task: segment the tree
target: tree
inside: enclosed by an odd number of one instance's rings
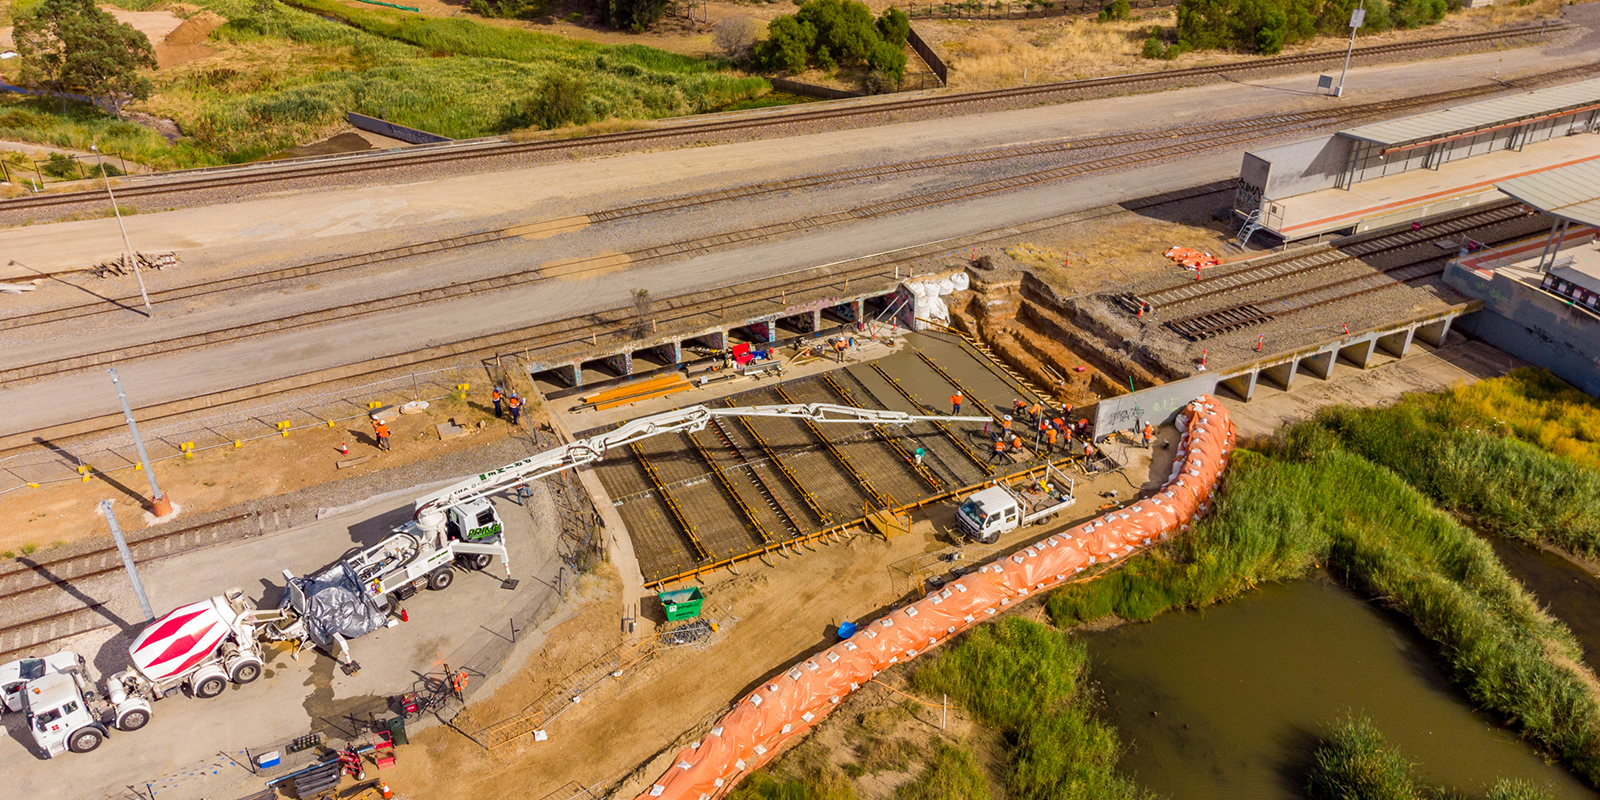
[[[768,38],[756,47],[757,63],[765,69],[795,73],[803,71],[809,64],[830,70],[838,66],[867,66],[881,74],[884,83],[898,85],[904,73],[906,58],[903,49],[909,29],[909,18],[900,10],[890,9],[876,21],[867,6],[855,0],[808,0],[794,16],[779,16],[768,24]]]
[[[880,34],[885,41],[897,47],[904,47],[909,37],[910,27],[910,18],[905,12],[891,6],[883,12],[877,22],[877,28]]]
[[[712,33],[713,43],[719,53],[730,62],[740,63],[749,57],[755,44],[758,28],[753,19],[744,16],[722,18],[714,27]]]
[[[23,58],[22,80],[60,92],[81,92],[93,98],[96,105],[117,116],[130,100],[148,97],[152,85],[138,70],[156,67],[153,50],[147,36],[97,8],[92,0],[42,0],[31,13],[16,18],[13,36],[18,54]]]
[[[757,47],[758,60],[766,69],[792,73],[804,72],[816,39],[816,31],[812,26],[793,15],[782,15],[770,21],[768,27],[768,38]]]

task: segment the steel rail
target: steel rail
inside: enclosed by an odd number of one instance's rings
[[[1255,61],[1094,78],[1005,89],[869,103],[857,103],[766,114],[756,117],[702,121],[560,141],[522,142],[482,140],[429,147],[425,150],[356,157],[344,156],[277,167],[247,166],[220,173],[205,169],[129,182],[122,192],[128,198],[323,177],[380,170],[595,147],[610,144],[644,142],[829,120],[986,103],[998,100],[1030,98],[1095,89],[1230,75],[1344,58],[1343,51],[1322,51],[1266,58]],[[1547,35],[1571,29],[1570,23],[1564,22],[1409,42],[1375,45],[1355,49],[1354,54],[1367,57],[1457,45]],[[0,211],[99,202],[96,192],[86,191],[0,200]]]

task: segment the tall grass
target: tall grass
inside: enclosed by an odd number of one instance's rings
[[[1413,396],[1392,407],[1372,409],[1332,408],[1319,413],[1315,427],[1298,427],[1289,435],[1307,440],[1294,446],[1324,448],[1342,446],[1392,470],[1447,509],[1470,517],[1477,526],[1508,536],[1547,541],[1584,556],[1600,558],[1600,403],[1569,387],[1542,370],[1523,369],[1507,376],[1443,394]]]
[[[942,741],[937,750],[920,775],[914,780],[897,788],[894,796],[896,800],[990,800],[993,796],[983,769],[971,751]]]
[[[770,90],[764,79],[729,73],[718,63],[636,45],[603,45],[477,22],[355,9],[327,0],[296,0],[295,7],[282,7],[265,29],[247,0],[196,0],[200,5],[230,20],[211,35],[219,56],[154,74],[155,94],[131,108],[175,120],[186,137],[175,146],[140,127],[116,121],[87,106],[70,106],[65,114],[55,104],[4,100],[7,107],[27,113],[0,119],[0,135],[79,149],[95,143],[160,168],[252,160],[342,129],[346,111],[375,116],[457,139],[507,133],[526,124],[521,109],[543,84],[557,77],[579,78],[585,89],[581,102],[589,119],[632,120],[695,114],[749,103]]]
[[[1349,719],[1335,727],[1314,753],[1314,766],[1308,778],[1308,793],[1313,800],[1422,800],[1423,794],[1415,779],[1412,767],[1394,746],[1388,744],[1379,730],[1368,718]]]
[[[1082,686],[1088,660],[1084,646],[1043,625],[1020,618],[1010,618],[971,630],[956,646],[941,653],[915,673],[912,686],[929,695],[944,693],[985,725],[1003,732],[1009,744],[1005,796],[1025,800],[1105,800],[1143,797],[1137,786],[1114,769],[1121,749],[1115,730],[1090,716]]]
[[[1313,754],[1314,764],[1308,778],[1307,792],[1313,800],[1421,800],[1425,798],[1455,798],[1463,795],[1446,789],[1424,787],[1418,781],[1412,765],[1396,747],[1388,744],[1384,736],[1368,718],[1350,718],[1334,726]],[[1531,783],[1519,780],[1500,780],[1485,794],[1485,800],[1549,800],[1549,795]]]

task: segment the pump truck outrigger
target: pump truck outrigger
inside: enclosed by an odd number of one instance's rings
[[[197,698],[216,697],[230,683],[247,684],[261,676],[264,642],[297,641],[299,649],[318,644],[351,672],[359,667],[350,657],[348,641],[394,623],[395,606],[424,587],[440,591],[454,583],[453,563],[482,570],[498,555],[506,566],[505,588],[516,588],[507,562],[503,523],[488,498],[497,492],[601,460],[613,448],[657,435],[700,431],[715,417],[772,417],[802,419],[817,423],[904,424],[921,421],[985,421],[985,417],[927,416],[828,404],[789,405],[718,408],[694,406],[632,420],[611,431],[569,443],[463,481],[414,502],[414,518],[378,544],[348,556],[312,576],[296,577],[285,570],[288,585],[278,608],[254,608],[238,589],[178,608],[148,624],[129,646],[130,667],[107,680],[104,699],[82,669],[45,673],[23,685],[31,729],[42,750],[50,756],[69,750],[84,752],[97,748],[110,729],[134,731],[150,720],[152,702],[185,688]]]

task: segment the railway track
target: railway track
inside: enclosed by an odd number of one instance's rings
[[[1466,98],[1489,90],[1486,86],[1472,88],[1304,114],[1273,115],[1232,123],[1211,124],[1140,134],[1125,134],[1021,147],[1023,153],[1081,151],[1121,144],[1151,142],[1154,146],[1134,151],[790,221],[706,236],[622,253],[629,266],[699,254],[730,245],[975,198],[1096,172],[1133,166],[1347,120],[1364,118]],[[615,269],[615,254],[552,265],[539,265],[485,278],[466,280],[359,302],[149,342],[113,347],[64,359],[45,361],[0,370],[0,388],[153,355],[163,355],[300,329],[371,313],[390,313],[415,306],[558,279],[567,280]],[[154,298],[165,301],[350,269],[375,262],[466,247],[526,234],[532,225],[511,228],[333,260],[170,289]],[[132,297],[112,305],[88,304],[0,321],[0,329],[61,321],[122,308]],[[980,152],[911,163],[921,170],[985,157]],[[678,208],[721,201],[726,192],[688,197]],[[835,180],[850,180],[872,170],[837,172]],[[763,191],[784,191],[790,182],[781,182]]]
[[[15,609],[26,603],[50,605],[45,596],[53,592],[70,595],[75,601],[66,608],[0,625],[0,663],[28,654],[48,652],[59,641],[113,626],[114,615],[101,603],[82,593],[75,585],[99,577],[122,572],[124,568],[116,546],[106,546],[52,559],[33,560],[25,557],[8,562],[0,572],[0,608]],[[161,533],[129,542],[130,551],[137,563],[145,563],[216,542],[221,526],[247,519],[252,515],[241,514]]]
[[[367,155],[324,157],[307,161],[175,172],[127,182],[118,193],[127,199],[263,184],[335,176],[622,144],[645,143],[804,123],[980,105],[1004,100],[1039,99],[1106,88],[1120,90],[1135,86],[1231,75],[1343,59],[1345,52],[1320,51],[1237,63],[1095,78],[1013,88],[879,102],[847,104],[708,120],[561,141],[515,142],[500,140],[474,140]],[[1570,23],[1555,23],[1410,42],[1365,46],[1352,51],[1361,58],[1547,35],[1571,29]],[[33,195],[0,202],[0,212],[53,207],[100,201],[96,191]]]
[[[1209,279],[1176,282],[1165,287],[1144,292],[1121,295],[1117,301],[1129,313],[1159,313],[1183,305],[1237,292],[1272,281],[1348,264],[1366,258],[1434,241],[1500,222],[1526,216],[1531,213],[1517,202],[1508,200],[1488,208],[1482,208],[1430,223],[1419,231],[1408,230],[1335,247],[1310,254],[1271,259]]]
[[[1091,137],[974,152],[859,169],[844,170],[612,208],[594,212],[380,250],[149,292],[153,304],[204,297],[234,290],[311,277],[321,277],[374,264],[517,239],[524,236],[574,230],[594,222],[604,222],[687,209],[769,194],[906,173],[993,161],[1024,158],[1146,142],[1168,142],[1174,138],[1312,125],[1349,113],[1333,110],[1300,114],[1273,115],[1227,123],[1201,125],[1154,131]],[[0,319],[0,330],[17,329],[119,312],[142,302],[140,295],[130,295],[106,301],[97,301]]]
[[[1398,263],[1356,275],[1327,280],[1306,288],[1299,288],[1265,299],[1239,302],[1160,323],[1188,341],[1201,341],[1319,307],[1354,299],[1442,274],[1454,251],[1442,252],[1435,244],[1441,238],[1431,226],[1422,232],[1431,234],[1370,249],[1369,255],[1398,256]],[[1456,232],[1492,246],[1526,237],[1547,226],[1528,224],[1538,218],[1538,213],[1514,206],[1497,214],[1463,215],[1479,218],[1474,225],[1457,228]],[[1297,277],[1333,266],[1329,263],[1314,263],[1272,278],[1263,278],[1233,290],[1221,289],[1222,296],[1246,288],[1258,288],[1269,281]],[[1341,264],[1355,262],[1358,258],[1340,259]],[[1360,243],[1370,245],[1381,240]]]

